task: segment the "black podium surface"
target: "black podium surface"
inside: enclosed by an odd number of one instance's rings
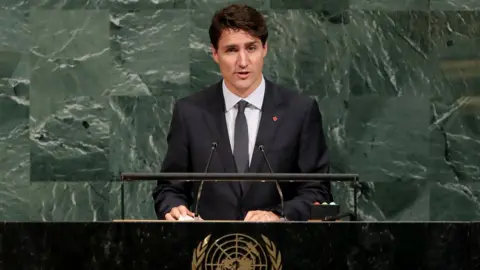
[[[117,222],[95,223],[12,223],[0,224],[0,251],[2,260],[1,269],[189,269],[303,269],[410,269],[480,269],[480,223],[395,223],[337,222],[250,223],[238,222]]]

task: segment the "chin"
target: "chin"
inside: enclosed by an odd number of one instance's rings
[[[246,89],[250,87],[253,83],[253,81],[249,80],[239,80],[241,81],[236,81],[235,84],[234,84],[237,89]]]
[[[237,84],[236,83],[235,88],[241,91],[242,92],[247,91],[251,85],[249,83],[248,85],[242,84]]]

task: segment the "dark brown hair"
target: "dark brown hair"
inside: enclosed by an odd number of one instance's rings
[[[217,11],[213,17],[209,30],[210,42],[217,51],[218,47],[218,42],[221,36],[223,30],[229,29],[234,30],[242,30],[261,40],[263,47],[268,39],[268,31],[265,19],[262,14],[250,6],[242,4],[233,4]]]

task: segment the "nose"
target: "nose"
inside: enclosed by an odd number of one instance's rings
[[[241,50],[238,55],[237,64],[242,68],[244,68],[248,66],[248,55],[246,51]]]

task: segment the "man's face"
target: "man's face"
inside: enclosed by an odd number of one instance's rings
[[[222,75],[228,88],[238,94],[245,93],[249,93],[255,89],[261,82],[262,78],[262,70],[265,57],[267,53],[267,43],[263,47],[260,39],[252,36],[244,31],[236,31],[228,29],[223,31],[219,41],[217,51],[212,45],[212,52],[214,60],[218,64]]]

